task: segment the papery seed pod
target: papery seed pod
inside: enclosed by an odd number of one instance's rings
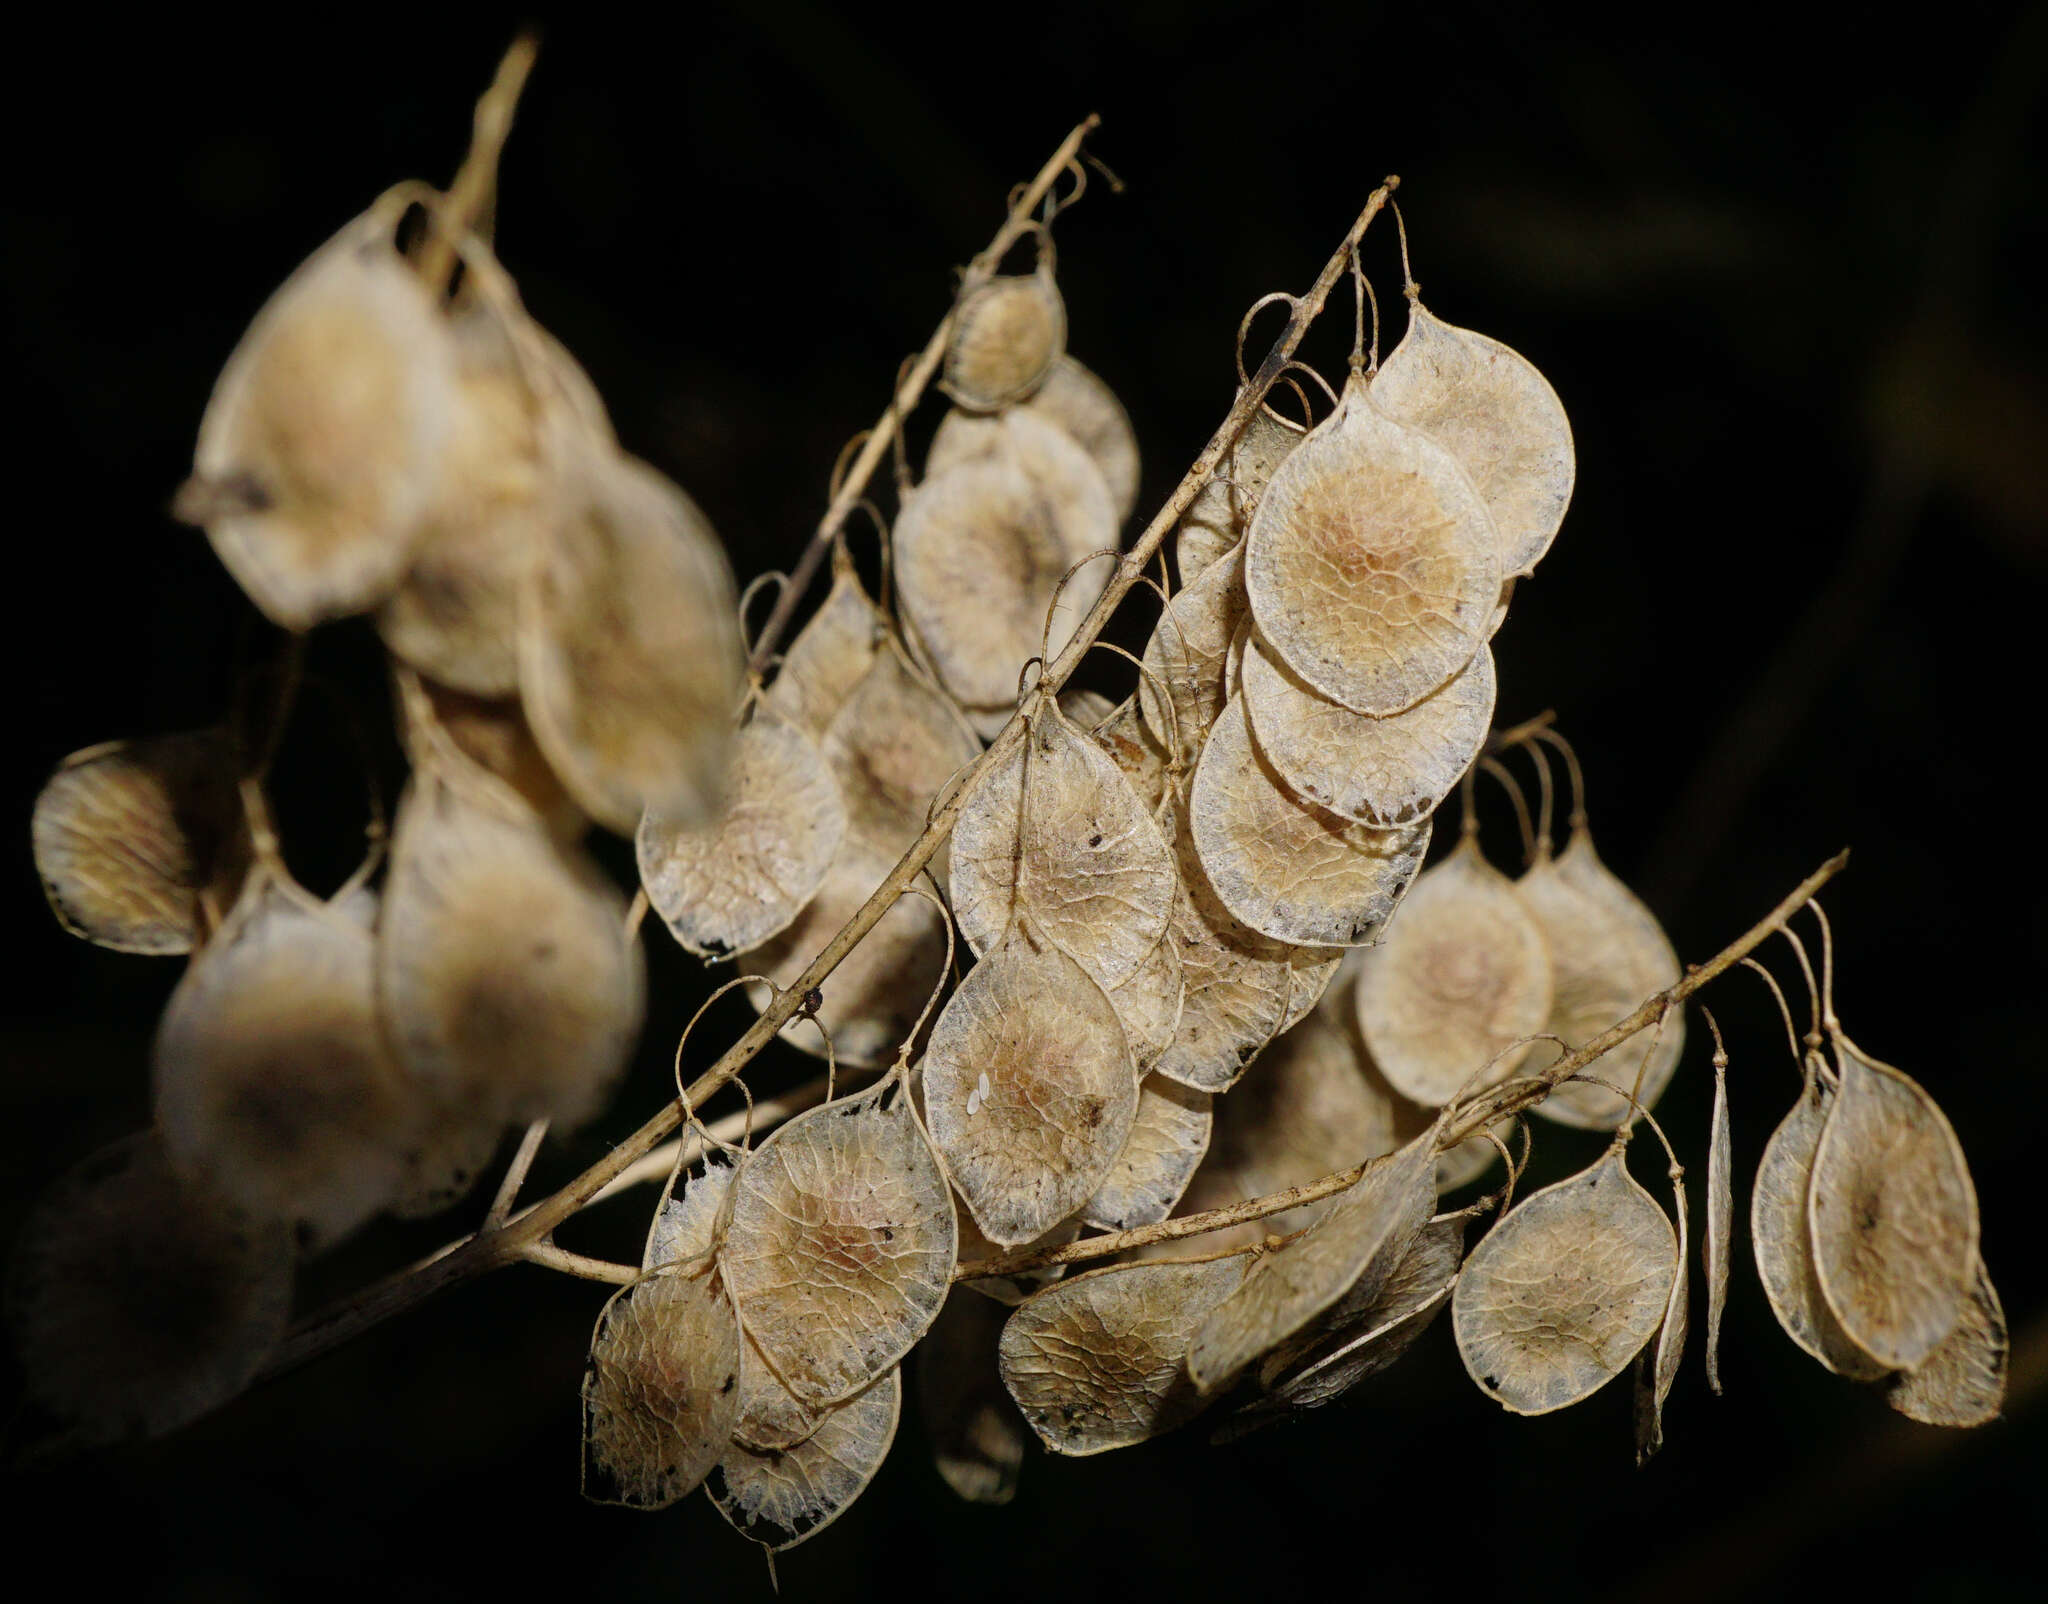
[[[1173,1210],[1207,1150],[1211,1132],[1211,1097],[1157,1076],[1144,1080],[1129,1135],[1111,1170],[1082,1209],[1084,1223],[1104,1231],[1120,1231],[1163,1221]]]
[[[1066,347],[1066,310],[1055,281],[1048,241],[1041,233],[1040,261],[1031,274],[993,276],[963,297],[953,311],[951,333],[942,371],[941,388],[956,404],[976,412],[990,412],[1024,399],[1044,383]]]
[[[1426,309],[1410,288],[1408,329],[1371,382],[1371,398],[1388,414],[1415,427],[1446,448],[1465,467],[1492,515],[1500,535],[1500,571],[1506,577],[1530,574],[1555,537],[1571,496],[1575,477],[1575,453],[1569,421],[1555,391],[1531,362],[1497,340],[1441,321]]]
[[[1072,1278],[1024,1303],[1007,1321],[999,1345],[1002,1379],[1030,1426],[1048,1449],[1069,1456],[1090,1455],[1144,1441],[1185,1423],[1207,1404],[1186,1371],[1189,1344],[1211,1312],[1243,1283],[1250,1254],[1236,1254],[1193,1262],[1166,1260],[1097,1269]]]
[[[817,890],[839,852],[846,830],[846,815],[838,783],[813,737],[763,706],[738,735],[721,812],[699,826],[651,810],[643,816],[635,839],[640,872],[652,906],[685,949],[708,960],[750,950],[788,926]]]
[[[1071,355],[1062,355],[1052,366],[1040,388],[1022,405],[1057,425],[1085,449],[1101,471],[1109,489],[1119,525],[1128,520],[1135,508],[1140,480],[1139,444],[1127,414],[1111,387]]]
[[[1468,834],[1451,856],[1419,876],[1380,944],[1363,952],[1356,995],[1360,1027],[1373,1059],[1397,1091],[1423,1105],[1439,1108],[1460,1094],[1506,1079],[1526,1054],[1512,1045],[1544,1029],[1552,1013],[1552,964],[1549,946],[1511,881],[1484,861],[1475,835]]]
[[[1664,1311],[1654,1343],[1635,1359],[1634,1422],[1637,1462],[1640,1467],[1663,1445],[1663,1409],[1681,1361],[1687,1335],[1690,1309],[1687,1206],[1681,1170],[1674,1164],[1671,1173],[1674,1195],[1676,1234],[1674,1269]]]
[[[649,1272],[673,1265],[685,1265],[714,1253],[728,1223],[732,1181],[738,1171],[734,1162],[716,1151],[706,1157],[699,1170],[674,1174],[650,1223],[642,1257],[642,1269]]]
[[[1999,1296],[1980,1260],[1976,1265],[1971,1295],[1952,1333],[1913,1372],[1893,1378],[1883,1390],[1887,1403],[1901,1414],[1925,1424],[1949,1427],[1973,1427],[1998,1418],[2005,1397],[2011,1345]]]
[[[1468,1255],[1452,1299],[1453,1325],[1461,1357],[1474,1382],[1512,1414],[1539,1415],[1577,1403],[1613,1379],[1650,1340],[1664,1319],[1675,1273],[1677,1241],[1668,1217],[1627,1171],[1623,1144],[1618,1141],[1600,1160],[1579,1174],[1541,1190],[1517,1205]]]
[[[93,746],[67,757],[38,794],[31,825],[35,864],[52,910],[66,931],[113,950],[156,955],[186,954],[203,941],[209,928],[234,900],[249,858],[248,836],[236,790],[237,765],[231,741],[223,730],[203,730]]]
[[[1385,717],[1414,706],[1461,671],[1481,647],[1499,595],[1498,535],[1489,512],[1464,470],[1443,447],[1379,410],[1361,377],[1352,378],[1336,410],[1286,459],[1265,491],[1247,538],[1246,583],[1258,629],[1286,665],[1316,690],[1355,712]]]
[[[1263,405],[1252,413],[1238,439],[1223,456],[1211,481],[1194,498],[1175,533],[1176,564],[1183,588],[1191,585],[1199,574],[1241,542],[1249,528],[1252,513],[1277,468],[1306,435],[1307,430]]]
[[[789,1549],[814,1535],[840,1516],[869,1484],[891,1448],[900,1416],[902,1392],[900,1371],[894,1367],[856,1396],[825,1413],[810,1436],[785,1448],[759,1452],[735,1440],[706,1479],[706,1494],[735,1530],[773,1552]]]
[[[1727,1055],[1717,1036],[1713,1063],[1715,1086],[1710,1127],[1704,1264],[1707,1280],[1705,1367],[1710,1387],[1717,1396],[1722,1392],[1719,1368],[1719,1341],[1725,1306],[1732,1243],[1733,1197],[1730,1123],[1726,1088]]]
[[[99,1150],[69,1170],[32,1208],[12,1249],[5,1310],[27,1397],[59,1419],[72,1441],[86,1443],[168,1433],[242,1392],[286,1329],[292,1298],[293,1248],[288,1225],[247,1216],[205,1184],[186,1181],[172,1170],[157,1132],[148,1130]]]
[[[180,495],[180,512],[205,525],[215,552],[251,599],[274,623],[293,630],[372,609],[391,593],[412,561],[437,489],[455,401],[455,347],[430,291],[394,248],[396,208],[383,202],[344,228],[292,274],[254,319],[218,379],[200,426],[193,480]]]
[[[1126,980],[1108,989],[1107,995],[1123,1026],[1136,1071],[1146,1076],[1177,1040],[1186,998],[1186,984],[1180,944],[1173,938],[1170,929]]]
[[[1168,751],[1146,728],[1135,696],[1127,699],[1094,727],[1093,736],[1122,771],[1141,801],[1155,815],[1169,787]]]
[[[1028,1437],[1023,1424],[1000,1379],[996,1345],[1007,1316],[1002,1305],[956,1287],[915,1355],[917,1393],[925,1436],[931,1445],[936,1469],[956,1495],[970,1503],[1000,1506],[1014,1499]]]
[[[590,822],[563,787],[540,748],[517,700],[476,696],[427,680],[400,666],[394,677],[399,691],[400,733],[409,763],[415,770],[432,765],[447,784],[475,791],[487,806],[506,807],[508,798],[540,819],[554,838],[566,846],[581,840]]]
[[[1119,705],[1100,691],[1078,688],[1070,685],[1061,689],[1056,698],[1061,713],[1071,723],[1084,732],[1092,734],[1102,723],[1114,715]]]
[[[980,755],[979,743],[936,689],[913,668],[899,647],[882,649],[829,726],[821,747],[840,787],[847,817],[849,853],[860,846],[893,862],[921,836],[932,800],[960,768]],[[946,858],[943,850],[932,859],[933,875],[945,884]]]
[[[1241,548],[1233,548],[1208,566],[1174,598],[1155,625],[1144,654],[1145,675],[1140,678],[1138,698],[1148,731],[1164,750],[1180,750],[1192,763],[1227,700],[1226,665],[1232,641],[1249,616],[1243,585]]]
[[[1014,1307],[1038,1291],[1064,1277],[1067,1267],[1056,1264],[1006,1275],[978,1277],[957,1283],[988,1301],[1004,1307]],[[963,1265],[987,1260],[1009,1250],[989,1240],[975,1223],[971,1211],[962,1205],[957,1211],[959,1224],[958,1261]],[[1017,1245],[1020,1250],[1037,1250],[1064,1246],[1078,1239],[1083,1223],[1078,1212],[1025,1243]]]
[[[825,601],[790,642],[765,696],[766,704],[792,723],[819,739],[870,668],[887,635],[887,622],[866,592],[842,543],[833,545],[832,584]]]

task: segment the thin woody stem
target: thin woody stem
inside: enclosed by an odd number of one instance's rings
[[[421,277],[438,291],[445,286],[456,264],[459,238],[474,227],[488,237],[490,216],[494,210],[499,163],[521,93],[537,56],[538,42],[531,32],[519,34],[502,58],[493,81],[476,105],[471,145],[447,192],[444,215],[428,230],[419,248],[417,266]]]

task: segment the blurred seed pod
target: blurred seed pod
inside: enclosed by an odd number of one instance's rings
[[[1039,232],[1039,262],[1030,274],[993,276],[963,297],[953,311],[951,335],[942,368],[941,389],[957,404],[972,411],[989,412],[1026,398],[1044,382],[1066,346],[1066,311],[1056,283],[1049,235]]]
[[[820,739],[870,667],[887,636],[887,621],[866,593],[842,543],[834,543],[832,561],[832,583],[825,601],[788,644],[780,667],[766,692],[766,704],[794,725]]]
[[[589,821],[563,787],[536,740],[518,700],[480,697],[426,679],[400,664],[393,675],[398,691],[400,737],[410,765],[416,770],[432,766],[443,780],[459,789],[470,788],[490,805],[515,812],[530,811],[564,846],[575,844],[587,832]]]
[[[1279,466],[1308,433],[1303,426],[1285,419],[1263,403],[1250,417],[1234,445],[1224,454],[1211,481],[1197,494],[1175,532],[1175,559],[1183,589],[1245,538],[1255,507]]]
[[[1130,518],[1136,506],[1140,480],[1140,453],[1136,436],[1126,411],[1110,386],[1071,355],[1062,355],[1053,365],[1041,387],[1022,405],[1059,426],[1086,450],[1101,471],[1109,489],[1120,526]]]

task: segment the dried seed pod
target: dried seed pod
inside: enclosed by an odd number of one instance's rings
[[[1447,449],[1466,468],[1499,529],[1501,573],[1505,576],[1529,575],[1555,538],[1571,496],[1575,477],[1575,454],[1570,424],[1555,391],[1531,362],[1496,339],[1440,321],[1410,291],[1408,326],[1402,340],[1382,364],[1370,387],[1373,400],[1388,414],[1417,428]]]
[[[1128,978],[1106,992],[1123,1026],[1135,1068],[1141,1076],[1148,1074],[1177,1039],[1187,991],[1180,945],[1168,931]]]
[[[1130,1133],[1112,1169],[1081,1211],[1084,1223],[1105,1231],[1119,1231],[1162,1221],[1171,1213],[1208,1148],[1212,1121],[1210,1094],[1189,1090],[1155,1075],[1143,1081]]]
[[[594,1333],[582,1392],[584,1425],[583,1494],[592,1501],[645,1509],[666,1508],[698,1486],[727,1451],[739,1408],[740,1330],[731,1294],[715,1266],[696,1273],[656,1273],[620,1290],[603,1308]]]
[[[1239,436],[1220,461],[1214,476],[1194,498],[1176,531],[1176,564],[1183,588],[1192,584],[1196,577],[1243,540],[1253,512],[1277,468],[1308,433],[1303,426],[1285,419],[1263,403],[1250,417]]]
[[[1491,651],[1484,647],[1449,682],[1403,713],[1377,719],[1356,714],[1319,694],[1286,667],[1255,631],[1245,657],[1243,696],[1257,746],[1289,788],[1308,801],[1350,820],[1386,829],[1412,823],[1434,812],[1485,745],[1496,702],[1496,675]]]
[[[1042,385],[1065,350],[1066,314],[1047,253],[1041,248],[1040,265],[1029,274],[993,276],[962,298],[953,311],[951,333],[942,371],[941,388],[956,404],[977,412],[991,412],[1026,398]]]
[[[894,863],[922,834],[932,799],[962,766],[980,756],[980,744],[939,692],[914,669],[898,647],[882,649],[827,729],[822,748],[844,798],[849,838]],[[934,857],[933,873],[944,880],[944,856]]]
[[[820,739],[870,667],[887,636],[886,620],[868,596],[842,544],[834,544],[832,564],[832,584],[824,603],[790,642],[765,696],[766,704],[791,723]]]
[[[1140,678],[1138,700],[1147,728],[1163,749],[1197,753],[1227,700],[1226,665],[1233,639],[1249,617],[1243,582],[1242,549],[1235,547],[1207,567],[1172,600],[1153,629],[1144,654],[1145,675]]]
[[[1355,712],[1383,716],[1405,711],[1447,683],[1481,648],[1499,596],[1498,534],[1483,500],[1454,456],[1419,431],[1384,414],[1355,375],[1334,412],[1281,464],[1259,504],[1246,542],[1246,582],[1257,627],[1285,664],[1316,690]]]
[[[1687,1334],[1690,1310],[1687,1207],[1681,1170],[1674,1164],[1671,1171],[1675,1205],[1676,1243],[1674,1269],[1663,1315],[1653,1346],[1639,1353],[1635,1361],[1634,1394],[1634,1422],[1637,1463],[1642,1466],[1663,1444],[1662,1411],[1681,1362]]]
[[[1041,934],[1028,916],[1018,916],[1003,939],[969,972],[938,1017],[924,1059],[924,1086],[933,1140],[982,1233],[999,1246],[1014,1246],[1038,1236],[1080,1209],[1108,1175],[1127,1140],[1137,1106],[1137,1078],[1123,1029],[1107,996],[1084,968]]]
[[[588,830],[588,820],[563,787],[536,741],[518,700],[480,697],[429,681],[402,667],[394,675],[400,692],[400,734],[412,768],[432,766],[452,785],[477,791],[486,805],[504,808],[508,796],[543,821],[554,838],[566,845],[579,841]]]
[[[1168,751],[1146,728],[1135,696],[1120,705],[1094,727],[1093,738],[1110,756],[1149,811],[1156,813],[1169,788]]]
[[[1296,947],[1290,952],[1288,1004],[1276,1035],[1292,1030],[1321,1002],[1349,952],[1363,949]]]
[[[1001,1305],[956,1287],[916,1354],[916,1382],[924,1433],[931,1445],[936,1469],[956,1495],[972,1504],[1003,1505],[1014,1499],[1028,1437],[1022,1423],[1003,1386],[997,1364],[997,1342],[1007,1317]]]
[[[648,808],[689,820],[716,813],[730,756],[733,715],[743,687],[743,654],[732,575],[716,536],[694,502],[645,463],[584,447],[564,459],[564,512],[545,556],[521,591],[518,639],[520,691],[535,734],[562,782],[589,815],[618,834],[630,836]]]
[[[1177,879],[1169,849],[1150,813],[1112,760],[1049,699],[1041,699],[1011,760],[985,772],[956,824],[952,844],[952,904],[962,932],[978,954],[994,948],[1019,912],[1107,989],[1120,986],[1136,974],[1165,934]]]
[[[685,1265],[714,1253],[729,1215],[727,1207],[737,1166],[720,1153],[713,1152],[695,1173],[679,1172],[672,1176],[661,1204],[653,1216],[643,1250],[642,1269],[649,1272],[672,1265]]]
[[[904,617],[928,654],[938,680],[965,707],[986,711],[1011,707],[1023,663],[1039,654],[1057,589],[1049,639],[1049,652],[1060,652],[1104,588],[1115,562],[1104,555],[1061,583],[1071,566],[1117,545],[1117,520],[1107,484],[1088,454],[1058,427],[1029,412],[1013,410],[992,421],[974,421],[954,465],[933,474],[906,497],[892,532],[895,582]]]
[[[1061,713],[1073,724],[1084,732],[1092,733],[1116,712],[1118,705],[1106,695],[1096,690],[1076,688],[1070,685],[1061,689],[1056,698]]]
[[[1250,1256],[1242,1253],[1194,1262],[1163,1260],[1098,1269],[1070,1279],[1030,1299],[1009,1318],[998,1345],[1002,1379],[1030,1426],[1047,1448],[1067,1456],[1090,1455],[1141,1442],[1177,1427],[1201,1411],[1207,1401],[1186,1370],[1190,1343],[1212,1311],[1242,1285]]]
[[[79,1443],[165,1434],[242,1392],[286,1329],[292,1297],[293,1251],[289,1228],[280,1222],[250,1218],[202,1183],[187,1182],[172,1170],[159,1135],[149,1130],[103,1148],[69,1170],[31,1210],[14,1245],[7,1283],[7,1317],[27,1396],[59,1418]]]
[[[1065,1265],[1055,1265],[1009,1275],[981,1277],[957,1283],[1001,1306],[1014,1307],[1039,1290],[1065,1276]],[[1007,1250],[990,1241],[979,1229],[967,1208],[958,1209],[959,1229],[958,1261],[963,1265],[985,1260]],[[1065,1246],[1078,1238],[1083,1223],[1078,1213],[1020,1246],[1032,1250]]]
[[[456,401],[454,343],[427,287],[394,249],[395,210],[382,203],[346,227],[295,271],[258,314],[217,380],[200,427],[193,480],[180,495],[181,509],[205,525],[215,552],[256,605],[274,622],[293,631],[374,608],[392,593],[414,557],[436,492]]]
[[[450,784],[431,766],[418,772],[400,805],[377,947],[377,991],[391,1041],[406,1069],[441,1098],[492,1111],[508,1122],[550,1118],[571,1126],[595,1113],[627,1060],[643,1017],[644,985],[642,950],[623,933],[624,904],[613,885],[577,850],[558,845],[528,813],[487,805],[480,794]]]
[[[1205,1322],[1188,1351],[1188,1373],[1202,1392],[1212,1392],[1229,1381],[1260,1356],[1299,1331],[1349,1293],[1366,1300],[1383,1284],[1430,1216],[1435,1199],[1434,1128],[1378,1160],[1301,1235],[1262,1256],[1239,1287]]]
[[[1891,1379],[1884,1390],[1887,1404],[1912,1419],[1934,1426],[1973,1427],[1998,1418],[2006,1392],[2010,1345],[2002,1304],[1980,1259],[1975,1266],[1972,1292],[1954,1330],[1914,1371]]]
[[[280,869],[256,869],[221,929],[195,957],[165,1008],[153,1051],[155,1110],[167,1153],[180,1174],[205,1178],[237,1206],[264,1219],[303,1221],[317,1240],[332,1240],[357,1226],[397,1195],[418,1106],[385,1047],[375,1002],[372,936],[360,923],[286,885]]]
[[[1452,855],[1420,876],[1380,944],[1362,955],[1356,997],[1361,1032],[1375,1062],[1397,1091],[1423,1105],[1440,1108],[1461,1093],[1507,1078],[1526,1054],[1512,1044],[1544,1029],[1552,1013],[1552,964],[1549,946],[1511,881],[1485,861],[1475,835],[1467,834]]]
[[[1838,1080],[1816,1153],[1806,1204],[1817,1284],[1845,1336],[1888,1370],[1913,1370],[1937,1350],[1961,1319],[1973,1285],[1979,1232],[1977,1197],[1959,1141],[1935,1101],[1911,1077],[1862,1053],[1830,1022]]]
[[[1084,448],[1100,470],[1109,489],[1119,525],[1128,520],[1135,509],[1140,479],[1140,457],[1137,439],[1126,411],[1109,385],[1069,354],[1057,358],[1039,389],[1023,405],[1028,410],[1053,422]]]
[[[156,955],[186,954],[206,938],[209,896],[231,904],[248,863],[248,838],[236,790],[237,766],[231,741],[222,730],[203,730],[94,746],[66,757],[36,798],[32,823],[34,861],[52,910],[66,931],[113,950]]]
[[[705,1490],[719,1511],[738,1532],[773,1552],[788,1549],[816,1534],[843,1513],[869,1484],[891,1448],[900,1416],[902,1389],[900,1371],[894,1367],[856,1396],[827,1412],[807,1439],[782,1449],[757,1452],[735,1440],[708,1476]]]
[[[1255,748],[1241,697],[1232,699],[1216,722],[1194,777],[1188,805],[1192,834],[1210,885],[1233,916],[1271,939],[1299,945],[1358,947],[1375,941],[1421,868],[1432,828],[1428,819],[1398,830],[1379,830],[1353,823],[1292,795]]]
[[[1707,1224],[1704,1248],[1708,1298],[1707,1305],[1705,1364],[1709,1385],[1717,1396],[1722,1392],[1719,1370],[1719,1341],[1725,1306],[1731,1252],[1733,1212],[1731,1138],[1726,1086],[1726,1055],[1717,1042],[1714,1059],[1715,1089],[1710,1129],[1707,1198]]]
[[[1817,1151],[1833,1095],[1821,1079],[1818,1055],[1809,1055],[1804,1066],[1805,1084],[1801,1097],[1773,1132],[1759,1163],[1751,1194],[1750,1231],[1757,1272],[1775,1316],[1793,1342],[1827,1368],[1852,1380],[1869,1381],[1887,1373],[1844,1334],[1822,1295],[1817,1281],[1807,1213],[1808,1197]]]
[[[955,1215],[944,1174],[902,1091],[885,1108],[881,1088],[856,1100],[826,1105],[784,1125],[745,1162],[734,1185],[731,1223],[720,1258],[754,1341],[783,1384],[804,1403],[816,1409],[853,1397],[897,1363],[932,1323],[946,1295],[957,1246]]]
[[[650,903],[685,949],[708,960],[748,951],[787,927],[818,889],[839,851],[848,825],[839,786],[813,737],[763,706],[739,734],[720,812],[700,825],[672,818],[651,809],[643,816],[635,839],[640,872]]]
[[[1553,961],[1553,1007],[1547,1030],[1575,1049],[1634,1011],[1645,999],[1677,983],[1682,974],[1677,956],[1652,912],[1600,861],[1586,827],[1577,825],[1562,855],[1540,861],[1517,882],[1518,893],[1545,936]],[[1630,1117],[1631,1106],[1622,1093],[1631,1092],[1644,1107],[1653,1107],[1670,1079],[1684,1047],[1684,1015],[1675,1010],[1665,1031],[1641,1033],[1604,1054],[1579,1073],[1621,1090],[1580,1083],[1561,1086],[1535,1108],[1538,1114],[1564,1124],[1587,1129],[1613,1129]],[[1539,1071],[1562,1055],[1553,1043],[1537,1043],[1524,1066]]]
[[[1474,1382],[1512,1414],[1539,1415],[1577,1403],[1613,1379],[1650,1340],[1664,1319],[1675,1273],[1676,1237],[1663,1211],[1629,1174],[1619,1141],[1599,1161],[1577,1175],[1540,1190],[1515,1207],[1468,1255],[1453,1296],[1453,1326],[1460,1354]]]

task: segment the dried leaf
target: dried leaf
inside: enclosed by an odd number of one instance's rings
[[[1171,1213],[1208,1148],[1211,1131],[1211,1097],[1155,1075],[1143,1081],[1130,1133],[1112,1169],[1081,1211],[1087,1225],[1106,1231],[1120,1231],[1162,1221]]]
[[[1052,273],[1042,266],[1030,274],[993,276],[962,299],[954,310],[951,334],[942,371],[941,389],[958,404],[976,411],[993,411],[1025,398],[1045,382],[1066,345],[1066,310]]]
[[[706,1492],[727,1521],[744,1536],[772,1551],[786,1550],[816,1534],[845,1511],[873,1479],[893,1443],[901,1408],[901,1371],[893,1367],[856,1396],[826,1413],[808,1438],[786,1448],[757,1452],[736,1440],[707,1478]]]
[[[780,666],[764,697],[767,705],[793,724],[820,739],[870,667],[886,636],[886,621],[866,593],[842,544],[833,547],[833,581],[825,602],[788,644]]]
[[[1057,358],[1040,387],[1023,405],[1028,410],[1053,422],[1084,448],[1100,470],[1111,493],[1119,525],[1130,518],[1136,504],[1140,478],[1139,446],[1127,413],[1109,385],[1069,354]]]
[[[1577,1403],[1613,1379],[1656,1333],[1665,1317],[1675,1272],[1677,1239],[1663,1211],[1627,1171],[1623,1146],[1617,1144],[1585,1171],[1533,1194],[1510,1212],[1469,1254],[1452,1299],[1453,1327],[1461,1356],[1474,1382],[1512,1414],[1540,1415]]]
[[[1663,1445],[1662,1412],[1682,1359],[1689,1322],[1689,1282],[1688,1213],[1682,1174],[1674,1165],[1671,1174],[1675,1200],[1676,1251],[1669,1293],[1653,1347],[1637,1355],[1635,1362],[1634,1419],[1637,1462],[1640,1467]]]
[[[1981,1259],[1975,1265],[1971,1295],[1954,1330],[1913,1372],[1893,1378],[1885,1387],[1885,1400],[1902,1414],[1928,1425],[1971,1428],[1998,1418],[2006,1392],[2010,1347],[2003,1308]]]
[[[1243,540],[1253,512],[1278,466],[1307,434],[1303,426],[1283,418],[1262,402],[1219,463],[1214,477],[1195,497],[1176,531],[1176,563],[1183,588],[1192,584],[1199,574]]]
[[[1155,625],[1143,656],[1148,673],[1140,678],[1138,699],[1146,727],[1163,750],[1180,750],[1190,759],[1198,752],[1226,702],[1226,665],[1233,639],[1248,617],[1241,548],[1232,548],[1176,594]]]
[[[958,1497],[971,1503],[1001,1506],[1014,1499],[1028,1438],[1023,1423],[1003,1386],[997,1364],[997,1342],[1007,1317],[1001,1305],[956,1287],[916,1354],[916,1382],[922,1422],[939,1474]]]
[[[1722,1392],[1719,1369],[1719,1341],[1725,1306],[1731,1252],[1733,1215],[1731,1138],[1726,1086],[1726,1064],[1718,1054],[1714,1065],[1715,1087],[1709,1145],[1705,1255],[1708,1300],[1707,1305],[1705,1364],[1708,1381],[1716,1396]]]

